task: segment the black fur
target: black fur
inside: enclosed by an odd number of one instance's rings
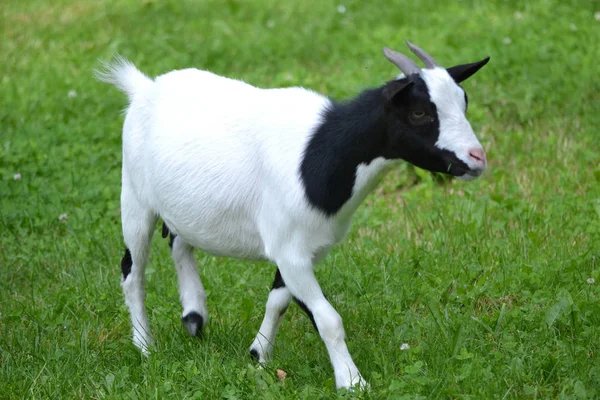
[[[191,336],[201,336],[204,321],[202,316],[196,312],[191,312],[182,318],[182,321],[186,329]]]
[[[280,288],[285,287],[285,283],[282,278],[279,269],[277,269],[273,284],[271,290],[279,289]],[[282,316],[286,313],[287,309],[287,307],[286,307],[280,311],[280,316]]]
[[[304,303],[295,297],[294,296],[294,300],[299,306],[309,317],[315,329],[318,331],[318,328],[314,319],[313,313],[308,308]]]
[[[125,253],[121,261],[121,266],[123,278],[124,281],[130,273],[131,271],[132,263],[132,259],[130,251],[127,247]]]
[[[169,236],[169,246],[172,250],[174,240],[177,236],[170,232],[170,231],[165,222],[163,222],[162,229],[162,238],[167,238],[165,237]]]
[[[285,283],[282,278],[280,273],[279,269],[277,269],[274,281],[272,286],[272,290],[275,289],[282,288],[280,287],[285,287]]]
[[[402,159],[429,171],[447,173],[455,176],[465,174],[469,168],[451,152],[434,147],[439,135],[439,122],[435,105],[431,101],[426,84],[420,76],[412,75],[407,78],[390,82],[380,88],[367,90],[351,101],[344,103],[333,103],[329,109],[324,112],[322,124],[317,128],[308,144],[300,167],[300,171],[307,197],[311,204],[328,215],[333,215],[350,199],[356,176],[356,170],[359,164],[368,164],[376,158],[381,157],[388,159]],[[418,115],[425,113],[421,118],[415,118],[415,111]]]
[[[382,88],[364,91],[355,99],[347,103],[335,103],[325,113],[323,117],[324,121],[316,131],[307,146],[300,169],[307,196],[313,205],[329,215],[335,214],[350,197],[354,186],[356,167],[362,163],[367,164],[379,155],[383,147],[385,126],[382,96]]]
[[[439,137],[439,122],[436,105],[431,101],[426,83],[419,76],[413,75],[407,78],[414,83],[403,91],[397,94],[385,105],[387,112],[386,116],[387,130],[385,135],[386,139],[381,155],[387,159],[402,159],[416,166],[432,172],[439,172],[457,176],[464,175],[470,168],[452,152],[439,149],[435,145]],[[418,119],[413,116],[413,112],[422,112],[426,114]]]
[[[460,83],[464,81],[474,74],[480,69],[488,63],[490,57],[486,57],[486,58],[477,62],[466,64],[459,65],[446,69],[450,75],[455,81],[456,83]]]

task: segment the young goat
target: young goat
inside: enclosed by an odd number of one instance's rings
[[[133,325],[133,343],[146,353],[153,342],[145,309],[145,271],[153,231],[159,217],[164,221],[163,236],[171,235],[172,255],[178,275],[183,322],[190,335],[198,335],[208,321],[205,292],[193,258],[194,247],[215,255],[272,261],[277,266],[275,279],[267,300],[265,317],[249,352],[261,363],[270,360],[277,329],[292,298],[308,314],[326,346],[332,363],[337,388],[366,385],[348,351],[341,317],[324,296],[312,268],[348,231],[353,213],[389,165],[401,159],[427,170],[445,173],[467,181],[478,177],[486,167],[485,153],[466,118],[467,96],[459,84],[484,66],[490,58],[444,70],[423,50],[407,42],[410,49],[426,64],[424,70],[406,56],[384,47],[384,55],[404,73],[379,88],[366,90],[348,102],[339,103],[304,88],[263,89],[197,69],[176,70],[151,80],[126,60],[118,60],[98,77],[127,93],[130,102],[123,127],[123,155],[121,203],[123,232],[126,248],[122,263],[122,287]]]

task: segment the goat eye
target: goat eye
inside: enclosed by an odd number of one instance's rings
[[[424,117],[425,116],[425,112],[423,111],[412,111],[411,114],[412,117],[416,119],[419,119]]]

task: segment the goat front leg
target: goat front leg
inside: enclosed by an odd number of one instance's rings
[[[282,259],[277,262],[283,283],[287,287],[294,299],[309,316],[319,333],[328,351],[333,369],[337,388],[351,388],[357,385],[362,389],[368,386],[358,370],[349,353],[345,340],[345,333],[341,317],[324,296],[320,287],[314,275],[312,262],[309,260],[301,262]]]

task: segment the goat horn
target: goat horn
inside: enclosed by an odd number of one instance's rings
[[[386,58],[395,65],[407,76],[420,72],[420,67],[416,63],[406,56],[396,51],[390,49],[384,46],[383,51]]]
[[[437,62],[426,52],[419,47],[406,40],[406,42],[411,51],[423,62],[426,68],[434,68],[439,66]]]

